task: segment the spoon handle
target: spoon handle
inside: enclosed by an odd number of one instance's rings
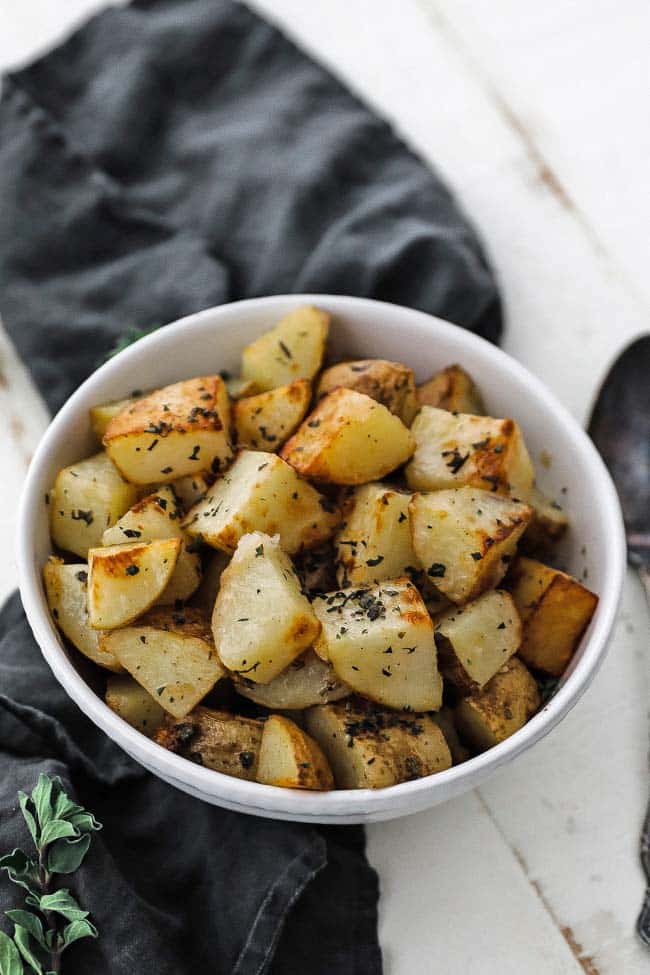
[[[642,942],[650,949],[650,803],[649,801],[641,836],[640,851],[641,861],[646,877],[647,885],[643,904],[637,922],[637,932]],[[644,586],[650,608],[650,568],[642,566],[639,571],[641,581]]]

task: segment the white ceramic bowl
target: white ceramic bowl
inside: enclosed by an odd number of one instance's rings
[[[32,461],[20,506],[17,551],[21,595],[32,630],[57,679],[85,714],[139,763],[173,785],[208,802],[243,812],[274,818],[338,824],[376,821],[413,813],[446,800],[480,784],[499,767],[533,746],[564,717],[590,684],[603,658],[618,604],[625,566],[625,547],[621,515],[616,493],[603,463],[584,431],[538,380],[500,350],[464,330],[423,313],[393,305],[349,297],[321,295],[294,295],[254,299],[209,309],[169,325],[133,345],[98,369],[74,394],[51,423]],[[155,745],[114,714],[80,676],[48,613],[40,572],[51,550],[44,496],[59,469],[88,455],[95,448],[87,414],[91,405],[128,395],[134,388],[149,388],[222,369],[237,371],[242,347],[297,304],[312,303],[333,313],[331,348],[335,357],[380,357],[403,361],[414,367],[419,382],[446,364],[461,362],[476,378],[493,415],[516,417],[522,427],[543,488],[563,499],[573,523],[562,556],[569,570],[580,578],[587,568],[589,584],[600,596],[597,612],[556,695],[526,726],[502,744],[481,755],[437,775],[383,789],[311,793],[266,786],[229,777],[194,764]],[[549,468],[539,463],[543,450],[553,458]]]

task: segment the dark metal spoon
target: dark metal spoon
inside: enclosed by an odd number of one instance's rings
[[[613,365],[603,383],[593,410],[588,430],[611,473],[619,495],[623,511],[628,547],[628,562],[638,570],[650,604],[650,333],[638,339],[625,349]],[[647,882],[645,898],[637,923],[638,936],[650,948],[650,806],[649,802],[641,837],[641,859]]]

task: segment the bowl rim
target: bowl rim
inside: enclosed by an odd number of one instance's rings
[[[316,294],[286,294],[230,302],[189,315],[160,328],[125,349],[95,370],[64,404],[49,425],[34,454],[21,495],[16,528],[16,554],[20,592],[27,619],[54,676],[84,713],[131,757],[169,781],[207,799],[252,814],[311,822],[341,823],[392,815],[400,816],[438,802],[435,793],[459,794],[536,743],[558,724],[587,689],[602,663],[620,600],[626,563],[626,545],[620,505],[611,477],[590,438],[575,419],[538,378],[501,349],[465,329],[430,314],[393,303],[342,295]],[[325,306],[335,315],[354,308],[394,314],[451,336],[461,331],[464,343],[500,370],[526,382],[527,387],[562,424],[593,480],[593,495],[599,499],[600,515],[606,517],[610,537],[608,570],[596,613],[579,660],[558,691],[526,725],[507,740],[477,756],[434,775],[377,790],[337,790],[319,793],[282,788],[235,778],[195,764],[162,748],[119,718],[82,678],[65,652],[49,615],[41,609],[42,569],[34,557],[36,520],[30,515],[42,497],[44,467],[50,463],[50,444],[78,413],[77,405],[100,379],[113,378],[127,359],[140,358],[161,344],[171,343],[184,330],[210,322],[216,329],[228,327],[229,318],[263,306],[270,311],[307,303]]]

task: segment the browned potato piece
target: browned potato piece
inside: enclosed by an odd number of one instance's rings
[[[508,738],[524,725],[540,706],[540,699],[537,684],[527,668],[517,657],[512,657],[483,689],[461,700],[455,711],[456,726],[462,738],[468,741],[477,751],[484,751]]]
[[[409,427],[417,410],[413,370],[401,363],[380,359],[366,359],[340,363],[325,370],[320,377],[317,393],[319,399],[339,387],[355,390],[368,396],[385,406]]]
[[[514,565],[510,579],[513,598],[523,621],[523,632],[520,656],[530,666],[556,676],[561,676],[572,657],[597,607],[598,597],[570,575],[529,558],[520,557]]]
[[[246,379],[239,377],[231,377],[225,379],[227,391],[232,400],[253,396],[261,392],[260,388],[254,380]]]
[[[289,555],[316,546],[331,536],[340,519],[336,506],[295,473],[292,467],[272,453],[244,450],[228,472],[216,482],[204,499],[191,509],[183,523],[190,534],[201,539],[213,547],[230,553],[234,551],[240,538],[251,531],[262,531],[272,535],[279,534],[283,548]]]
[[[207,620],[199,611],[186,608],[181,611],[161,610],[152,611],[134,624],[103,634],[100,644],[113,654],[138,683],[167,711],[177,718],[186,716],[225,674],[216,652]]]
[[[464,693],[480,690],[517,651],[521,642],[521,622],[513,600],[509,593],[498,590],[492,590],[459,608],[455,607],[436,619],[434,633],[441,673]]]
[[[235,427],[238,446],[267,451],[275,451],[295,432],[307,412],[311,398],[311,383],[305,378],[258,395],[242,398],[233,404],[233,422]]]
[[[137,489],[125,481],[118,470],[104,451],[59,471],[53,488],[48,497],[50,516],[50,529],[53,542],[61,549],[71,552],[85,559],[89,549],[100,544],[104,530],[118,520],[137,500]]]
[[[160,705],[143,687],[127,674],[121,674],[108,677],[105,699],[107,705],[124,720],[139,731],[149,737],[153,735],[163,722],[165,717],[165,711]]]
[[[385,710],[358,699],[319,706],[304,712],[306,729],[319,743],[330,763],[337,787],[343,789],[382,788],[436,773],[451,767],[451,755],[442,731],[429,715]]]
[[[177,538],[91,549],[88,554],[88,607],[90,626],[95,629],[110,629],[123,626],[135,619],[152,606],[162,593],[172,577],[181,548],[181,540]]]
[[[412,489],[422,491],[447,489],[469,485],[526,500],[533,486],[534,470],[519,427],[514,420],[453,413],[425,405],[418,414],[411,429],[418,446],[406,470],[406,479]]]
[[[261,391],[266,391],[302,378],[312,379],[321,368],[329,329],[330,314],[310,306],[302,306],[291,311],[273,328],[244,348],[242,356],[242,378],[254,381]]]
[[[470,487],[414,495],[409,508],[414,548],[420,563],[436,587],[453,602],[459,604],[475,598],[482,592],[497,585],[502,578],[514,554],[518,540],[532,517],[533,509],[524,504]]]
[[[229,437],[230,419],[230,402],[224,381],[218,374],[186,380],[155,391],[126,407],[110,421],[103,437],[107,452],[126,479],[135,484],[167,483],[184,476],[209,470],[216,474],[231,459],[232,451]]]
[[[380,479],[408,460],[415,448],[415,440],[403,423],[384,406],[367,396],[352,390],[338,388],[323,398],[294,435],[283,447],[280,455],[303,476],[325,482],[354,485]]]
[[[558,502],[546,496],[538,488],[534,487],[529,498],[529,502],[534,509],[534,516],[522,539],[521,547],[526,554],[543,556],[552,552],[554,547],[566,533],[569,523],[567,515]]]
[[[90,420],[93,431],[101,443],[104,434],[109,423],[121,410],[135,402],[138,397],[132,396],[98,405],[91,408],[89,411]]]
[[[280,711],[302,710],[319,704],[341,699],[351,694],[351,689],[337,678],[330,664],[320,659],[311,649],[296,659],[268,684],[255,683],[245,678],[233,676],[233,683],[239,694],[271,710]]]
[[[470,756],[470,752],[461,742],[456,728],[454,712],[451,707],[445,706],[435,713],[430,716],[440,728],[450,751],[453,765],[457,765],[467,760]]]
[[[257,770],[257,781],[263,784],[289,788],[295,788],[321,791],[333,789],[334,785],[333,776],[329,764],[317,742],[288,718],[276,714],[270,716],[264,723]]]
[[[255,782],[263,728],[263,722],[222,711],[215,711],[199,705],[188,715],[180,720],[167,719],[165,723],[156,733],[155,740],[161,746],[206,767],[225,774]]]
[[[480,415],[485,413],[485,407],[481,395],[472,378],[461,366],[456,364],[448,367],[435,374],[425,383],[417,387],[416,394],[418,407],[429,406],[447,410],[451,412]]]
[[[362,585],[376,583],[410,573],[418,563],[413,547],[408,516],[408,506],[412,496],[380,483],[372,483],[355,489],[344,505],[343,513],[344,523],[336,538],[337,579],[340,586]]]

